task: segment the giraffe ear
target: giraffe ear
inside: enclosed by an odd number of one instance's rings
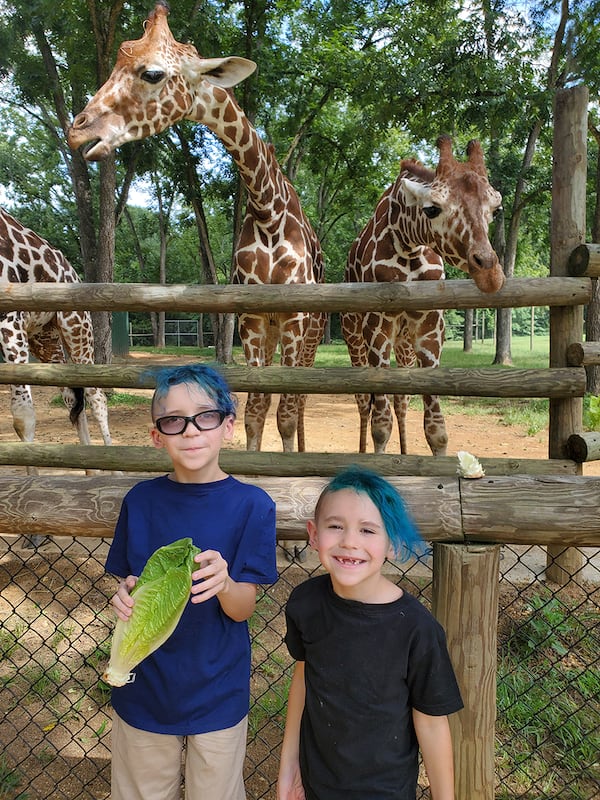
[[[208,59],[204,58],[194,59],[188,66],[190,73],[196,78],[203,78],[213,84],[223,88],[230,88],[238,84],[254,72],[257,66],[255,62],[241,57],[232,56],[228,57]]]
[[[431,187],[407,178],[401,178],[401,184],[403,191],[405,202],[407,207],[430,205],[432,204],[431,197]]]

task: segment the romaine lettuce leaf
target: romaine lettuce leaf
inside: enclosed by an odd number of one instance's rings
[[[127,621],[117,620],[113,634],[109,664],[102,677],[104,681],[114,686],[122,686],[133,680],[132,671],[141,661],[165,642],[173,632],[189,599],[192,582],[191,575],[196,567],[194,556],[202,551],[192,543],[192,538],[183,538],[156,550],[148,560],[131,594],[135,599],[132,614]]]

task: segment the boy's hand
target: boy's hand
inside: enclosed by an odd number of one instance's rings
[[[215,550],[205,550],[195,556],[195,560],[201,567],[192,573],[193,584],[191,591],[193,603],[199,603],[228,590],[230,581],[228,570],[228,564],[219,552]]]
[[[277,800],[305,800],[305,794],[300,774],[299,766],[295,765],[297,767],[288,774],[282,770],[280,772],[277,787]]]
[[[135,601],[130,592],[136,584],[138,579],[136,576],[131,575],[120,582],[117,592],[113,596],[110,601],[114,611],[118,618],[126,622],[131,615]]]

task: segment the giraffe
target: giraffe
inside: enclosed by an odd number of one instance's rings
[[[495,293],[503,287],[504,273],[488,238],[488,227],[502,200],[501,195],[489,184],[481,144],[474,140],[467,145],[467,162],[459,162],[453,157],[451,137],[442,136],[438,139],[439,161],[435,172],[414,160],[402,160],[398,179],[383,193],[372,216],[351,246],[344,275],[344,282],[420,281],[445,279],[443,261],[468,273],[483,293]],[[433,310],[422,312],[341,314],[342,329],[353,366],[390,367],[392,351],[399,367],[435,367],[439,365],[444,336],[443,311]],[[359,451],[366,452],[369,421],[375,452],[384,452],[392,431],[392,414],[388,395],[356,394],[360,420]],[[425,437],[433,455],[445,455],[448,439],[438,396],[423,396]],[[410,396],[393,395],[393,405],[399,428],[401,454],[407,453],[406,416]]]
[[[32,312],[13,311],[0,314],[0,346],[5,362],[28,363],[30,354],[43,363],[64,363],[69,359],[76,364],[94,364],[94,347],[92,323],[89,312],[62,311],[58,312]],[[77,273],[61,252],[0,208],[0,283],[62,282],[71,283],[80,281]],[[61,393],[72,423],[76,428],[81,444],[90,445],[91,441],[84,407],[86,399],[99,426],[105,446],[112,443],[108,424],[107,403],[105,393],[99,388],[76,388],[62,387]],[[31,389],[26,385],[13,385],[11,389],[11,410],[15,432],[23,442],[34,441],[36,420]]]
[[[301,206],[298,195],[276,160],[273,147],[261,138],[229,90],[256,70],[255,62],[235,56],[208,59],[201,57],[193,45],[176,42],[168,26],[168,5],[158,1],[146,22],[142,38],[121,44],[112,74],[73,122],[67,137],[71,148],[87,145],[82,154],[89,161],[99,160],[124,142],[141,139],[162,131],[184,118],[205,124],[221,141],[235,162],[247,192],[247,208],[235,249],[232,284],[316,284],[324,281],[324,268],[320,243]],[[238,326],[247,365],[259,367],[271,365],[277,346],[280,350],[280,363],[285,366],[312,366],[327,318],[324,313],[245,313],[239,315]],[[299,451],[305,449],[303,415],[306,397],[283,393],[277,408],[277,424],[284,452],[293,451],[297,435]],[[248,393],[244,418],[247,450],[260,451],[266,416],[271,403],[271,394]]]

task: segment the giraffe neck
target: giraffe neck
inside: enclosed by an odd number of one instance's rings
[[[0,280],[18,283],[45,282],[77,282],[79,279],[75,270],[62,253],[33,231],[27,228],[0,207]]]
[[[221,141],[235,162],[248,193],[248,207],[258,219],[271,220],[281,214],[288,204],[291,186],[282,171],[275,157],[272,146],[264,142],[243,111],[229,92],[218,87],[207,87],[204,83],[187,118],[200,122],[210,129]]]

